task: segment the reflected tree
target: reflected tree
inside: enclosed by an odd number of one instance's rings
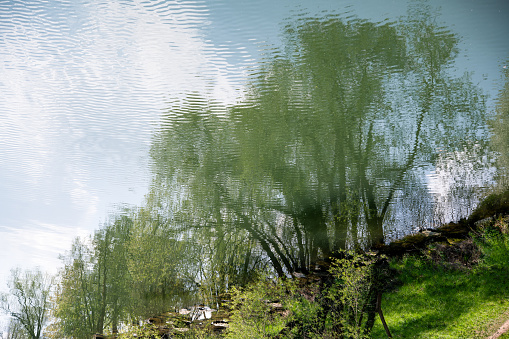
[[[52,313],[56,320],[55,326],[60,337],[90,338],[94,333],[98,333],[102,332],[102,328],[98,331],[98,326],[104,325],[104,318],[100,319],[101,315],[101,294],[102,288],[100,287],[101,279],[94,271],[95,262],[92,245],[85,242],[77,238],[72,245],[71,251],[62,258],[64,262],[64,266],[60,274],[60,280],[55,295],[55,308]]]
[[[50,306],[50,294],[53,281],[49,275],[43,273],[38,269],[22,271],[19,267],[11,270],[11,276],[8,283],[10,294],[0,294],[0,309],[7,313],[11,318],[9,329],[12,337],[36,339],[42,338],[42,331],[46,323]]]
[[[238,194],[245,192],[240,190],[236,168],[240,168],[240,163],[235,154],[238,147],[228,126],[229,122],[222,107],[203,99],[198,93],[188,97],[181,107],[177,105],[165,115],[161,131],[155,136],[152,150],[154,178],[150,192],[147,198],[147,208],[151,214],[161,218],[161,227],[157,230],[168,236],[178,236],[187,243],[188,248],[179,252],[182,257],[187,257],[193,267],[195,279],[199,282],[206,297],[213,297],[216,301],[229,284],[242,284],[250,280],[257,268],[266,267],[267,261],[247,229],[238,226],[236,217],[231,208],[241,196],[231,197],[235,190]]]
[[[185,241],[185,234],[168,233],[161,217],[152,215],[145,209],[122,211],[96,231],[93,237],[85,240],[76,238],[70,251],[62,257],[64,265],[59,275],[59,281],[55,294],[55,306],[53,310],[54,323],[47,332],[53,337],[89,338],[95,333],[118,333],[119,324],[134,321],[165,312],[170,308],[187,303],[196,293],[196,280],[194,274],[198,265],[194,264],[192,243]]]
[[[223,252],[222,241],[228,240],[224,256],[254,258],[238,267],[254,267],[262,261],[269,262],[279,275],[306,270],[310,263],[341,248],[376,245],[384,242],[386,221],[398,193],[412,187],[413,171],[434,165],[436,149],[460,147],[463,140],[475,140],[483,125],[484,101],[481,93],[467,77],[453,78],[448,71],[457,53],[458,37],[436,23],[427,10],[415,9],[408,19],[396,24],[380,24],[359,20],[343,21],[336,17],[301,19],[286,28],[287,45],[284,53],[269,60],[259,68],[243,103],[225,109],[197,95],[190,95],[186,102],[174,104],[164,115],[161,129],[155,137],[152,148],[154,178],[148,209],[163,216],[170,228],[192,233],[199,242],[213,244],[210,250]],[[248,238],[257,243],[259,254],[250,244]]]
[[[106,326],[110,326],[113,333],[117,333],[119,322],[127,317],[130,303],[129,295],[130,291],[129,273],[127,267],[127,246],[129,242],[132,226],[132,220],[126,216],[120,216],[111,223],[107,224],[96,232],[93,238],[87,241],[76,238],[72,246],[71,251],[62,257],[64,266],[59,275],[60,280],[55,295],[55,307],[52,314],[56,320],[52,330],[57,336],[79,338],[90,338],[93,333],[103,333]]]
[[[494,118],[491,122],[491,126],[493,131],[492,142],[494,148],[499,154],[498,158],[499,172],[500,174],[498,180],[501,186],[506,188],[509,187],[509,118],[509,69],[504,69],[504,77],[505,81],[503,89],[500,92],[496,108],[496,113]]]
[[[129,292],[132,318],[136,319],[166,312],[170,306],[185,305],[193,296],[196,289],[193,267],[193,252],[191,246],[183,239],[184,235],[179,239],[174,236],[174,232],[164,232],[165,228],[163,220],[157,216],[153,216],[145,209],[140,209],[135,215],[132,235],[130,240],[127,244],[128,248],[128,256],[127,263],[129,274],[131,279]]]

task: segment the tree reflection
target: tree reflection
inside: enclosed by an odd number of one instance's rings
[[[211,244],[211,258],[230,261],[237,270],[228,277],[238,277],[267,260],[279,275],[298,270],[305,271],[310,263],[341,248],[374,245],[384,242],[387,217],[395,202],[395,195],[421,183],[415,182],[417,169],[434,165],[436,149],[459,147],[463,140],[475,140],[477,131],[483,124],[484,103],[482,95],[467,77],[454,78],[447,72],[456,54],[458,37],[439,25],[424,11],[416,10],[408,19],[397,24],[377,24],[361,20],[343,21],[337,17],[300,19],[286,29],[287,42],[284,56],[275,56],[260,67],[257,77],[252,80],[245,102],[226,109],[193,93],[185,103],[175,105],[164,114],[164,122],[153,143],[154,181],[149,198],[149,210],[166,218],[168,227],[190,233],[196,241]],[[252,245],[255,240],[261,253]],[[231,242],[221,247],[226,238]]]
[[[498,181],[502,187],[509,188],[509,131],[509,69],[505,68],[504,73],[505,83],[503,88],[500,92],[497,104],[495,117],[491,122],[493,132],[492,141],[494,148],[499,154],[498,158],[499,174]]]

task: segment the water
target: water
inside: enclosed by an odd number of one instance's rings
[[[487,143],[490,135],[486,124],[503,83],[501,76],[509,56],[507,14],[508,6],[504,1],[386,2],[310,1],[72,1],[0,2],[0,190],[0,259],[0,281],[4,282],[11,266],[41,266],[54,274],[60,264],[57,255],[69,249],[73,237],[89,235],[118,206],[144,205],[148,191],[176,205],[179,197],[203,197],[194,207],[212,206],[198,217],[207,218],[207,211],[224,208],[233,213],[248,210],[274,225],[287,225],[279,236],[296,225],[296,217],[311,236],[324,233],[350,243],[370,237],[367,215],[361,216],[359,229],[346,232],[332,231],[338,203],[356,200],[337,196],[363,194],[366,203],[372,186],[379,213],[388,205],[382,228],[386,241],[423,227],[465,216],[475,206],[478,189],[491,185],[496,171]],[[431,42],[448,41],[457,54],[449,60],[428,59],[402,47],[401,16],[414,15],[420,10],[435,25]],[[169,179],[176,163],[180,163],[181,187],[168,197],[158,184]],[[174,150],[159,147],[172,138],[183,142]],[[329,230],[315,229],[310,217],[328,224]],[[371,132],[375,137],[369,156],[364,153]],[[288,235],[287,247],[298,246],[298,240]],[[313,240],[322,251],[327,247],[317,235]],[[205,183],[229,190],[220,194]],[[345,38],[335,40],[326,34],[332,32]],[[342,162],[335,163],[340,148]],[[353,146],[348,145],[342,135],[347,135]],[[433,88],[425,87],[432,80]]]

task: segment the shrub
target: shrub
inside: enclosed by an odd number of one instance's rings
[[[273,281],[267,280],[260,280],[244,288],[232,288],[231,295],[232,301],[230,305],[232,314],[229,328],[226,337],[229,338],[240,338],[244,339],[253,338],[267,338],[274,337],[281,332],[289,321],[289,312],[286,308],[295,290],[295,284],[291,281],[284,282],[280,280]]]
[[[367,317],[363,317],[373,302],[374,268],[375,259],[371,257],[347,252],[345,258],[334,260],[330,271],[335,279],[333,283],[328,289],[325,294],[326,298],[330,301],[330,321],[334,332],[348,338],[369,338],[368,333],[371,328],[365,328]]]
[[[508,221],[508,217],[501,217],[484,226],[476,238],[476,242],[482,254],[482,266],[487,267],[491,267],[501,269],[509,267],[509,242]]]

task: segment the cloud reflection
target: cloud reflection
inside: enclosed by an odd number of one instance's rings
[[[0,215],[0,289],[4,289],[10,268],[18,265],[25,267],[41,266],[45,270],[56,272],[58,254],[68,250],[75,236],[91,234],[115,203],[141,204],[148,180],[148,153],[152,133],[167,102],[182,97],[192,90],[226,103],[236,101],[244,72],[241,67],[228,63],[227,56],[233,53],[226,48],[217,48],[205,35],[210,18],[205,3],[197,1],[73,1],[54,0],[29,2],[5,2],[0,5],[0,152],[2,163],[0,170],[2,195],[0,199],[3,209]]]

